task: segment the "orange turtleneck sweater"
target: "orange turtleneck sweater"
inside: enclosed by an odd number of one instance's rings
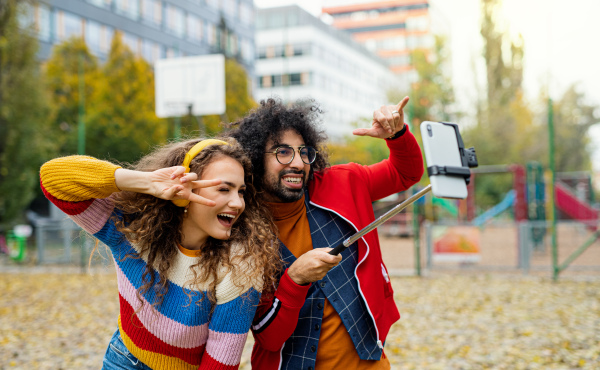
[[[390,364],[384,353],[380,361],[361,360],[356,351],[354,345],[339,316],[331,304],[326,299],[324,309],[316,361],[316,370],[323,369],[333,369],[386,370],[390,369]],[[280,239],[296,258],[313,249],[312,241],[304,198],[292,203],[266,203],[272,213],[280,235]]]

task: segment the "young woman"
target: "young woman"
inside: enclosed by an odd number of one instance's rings
[[[103,369],[129,368],[142,369],[238,369],[244,344],[262,291],[273,286],[279,267],[278,245],[273,224],[265,210],[258,204],[251,179],[251,165],[240,146],[232,139],[210,140],[191,140],[166,146],[143,158],[131,170],[87,156],[73,156],[54,159],[44,164],[40,172],[42,189],[48,198],[88,232],[109,247],[114,258],[118,280],[120,307],[118,330],[114,333],[104,358]]]

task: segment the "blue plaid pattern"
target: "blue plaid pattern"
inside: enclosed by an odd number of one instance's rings
[[[285,343],[282,353],[282,364],[281,369],[303,369],[314,368],[320,333],[325,297],[340,316],[343,323],[349,333],[360,358],[364,360],[380,360],[382,353],[382,349],[378,344],[374,323],[368,312],[364,301],[359,292],[358,285],[354,272],[358,262],[358,244],[354,243],[342,252],[342,262],[334,268],[321,280],[312,284],[307,295],[304,305],[300,311],[298,323],[292,335]],[[305,199],[313,247],[335,247],[356,232],[348,223],[334,213],[317,207],[309,203],[308,193]],[[297,258],[281,243],[281,254],[285,264],[291,264]]]

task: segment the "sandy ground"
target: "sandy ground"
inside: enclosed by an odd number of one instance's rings
[[[388,337],[385,350],[395,369],[600,369],[600,279],[591,277],[563,278],[555,283],[551,279],[515,274],[449,274],[431,273],[426,277],[396,277],[392,279],[397,304],[403,318],[394,325]],[[115,275],[110,269],[103,269],[92,274],[79,274],[77,269],[50,270],[46,268],[0,272],[0,284],[3,294],[0,303],[0,369],[99,369],[109,339],[116,327],[118,304]],[[249,359],[252,342],[250,337],[243,355],[241,369],[249,369]]]
[[[481,260],[476,264],[428,263],[424,235],[421,242],[422,277],[415,277],[415,244],[413,238],[381,237],[382,254],[392,276],[396,302],[403,318],[391,328],[385,348],[394,369],[600,369],[600,242],[596,241],[564,271],[556,282],[551,279],[551,250],[549,240],[532,254],[529,274],[518,268],[517,227],[498,226],[481,229]],[[114,270],[109,263],[86,272],[75,266],[36,266],[32,264],[16,265],[0,257],[0,287],[3,293],[0,302],[0,369],[98,369],[110,337],[116,328],[118,300]],[[563,261],[589,238],[591,231],[580,228],[559,229],[559,260]],[[250,335],[242,359],[240,369],[250,369],[249,360],[253,341]]]

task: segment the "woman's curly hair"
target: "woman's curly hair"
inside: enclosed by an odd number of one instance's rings
[[[203,170],[214,161],[228,156],[243,165],[246,188],[244,196],[246,208],[232,228],[231,237],[227,240],[220,240],[209,237],[201,248],[197,263],[191,267],[194,278],[185,285],[192,287],[208,282],[208,298],[213,305],[216,301],[215,290],[219,268],[224,267],[231,270],[234,284],[241,286],[247,281],[262,281],[262,290],[268,293],[273,289],[281,267],[281,262],[278,250],[277,230],[268,211],[257,200],[257,193],[252,183],[251,163],[238,143],[230,138],[224,138],[230,145],[212,145],[205,148],[191,161],[190,171],[198,174],[200,180]],[[184,216],[184,208],[176,206],[170,201],[139,193],[123,191],[115,195],[115,207],[123,212],[123,218],[116,220],[117,229],[123,233],[129,242],[137,246],[140,256],[147,257],[146,269],[143,274],[143,284],[138,291],[138,299],[153,287],[157,297],[152,304],[157,305],[161,304],[168,289],[167,278],[169,271],[178,252],[178,244],[182,244],[183,236],[181,227]],[[195,139],[167,145],[142,158],[132,169],[149,172],[162,168],[181,165],[187,152],[201,140]],[[252,271],[236,269],[239,265],[255,267]],[[231,245],[236,245],[235,257],[230,252]],[[158,282],[153,271],[153,267],[159,273]]]
[[[286,130],[294,130],[304,139],[305,145],[314,147],[319,152],[315,161],[311,166],[309,180],[313,178],[314,171],[320,171],[330,166],[328,159],[326,146],[327,136],[323,128],[319,128],[319,115],[323,113],[314,100],[309,100],[289,106],[284,105],[280,99],[269,98],[261,101],[259,106],[251,111],[247,116],[229,125],[233,129],[226,134],[236,139],[242,146],[252,161],[254,175],[259,179],[263,178],[265,170],[264,163],[265,149],[268,139],[272,139],[276,144]],[[254,184],[260,191],[262,187],[262,182],[258,181]]]

